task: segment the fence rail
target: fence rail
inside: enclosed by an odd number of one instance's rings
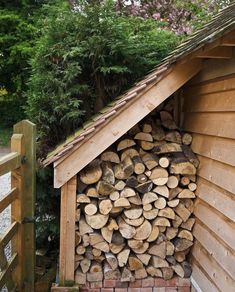
[[[14,130],[11,140],[11,153],[6,155],[0,159],[0,176],[1,176],[11,171],[11,185],[12,189],[0,200],[0,213],[6,209],[11,204],[11,220],[12,224],[0,238],[0,291],[5,285],[9,292],[14,291],[34,292],[35,245],[34,224],[35,185],[35,140],[36,132],[35,125],[28,121],[24,120],[14,126]],[[10,243],[11,245],[11,253],[7,258],[5,254],[5,248]]]

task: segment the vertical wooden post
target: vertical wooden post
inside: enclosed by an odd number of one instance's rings
[[[60,286],[70,286],[74,284],[74,273],[75,251],[75,224],[76,202],[76,194],[77,180],[77,176],[72,177],[66,184],[62,186],[61,191],[61,209],[60,214],[61,218],[60,223],[60,263],[59,267],[60,271],[59,278],[60,276]]]
[[[36,172],[35,173],[36,159],[35,143],[36,135],[36,126],[27,120],[25,120],[18,123],[14,126],[14,134],[12,138],[12,142],[11,144],[12,150],[21,153],[22,165],[18,170],[12,172],[12,186],[18,188],[18,198],[12,205],[12,220],[20,223],[18,234],[15,240],[13,240],[13,252],[14,250],[18,253],[19,259],[19,264],[16,271],[16,278],[19,283],[19,290],[26,292],[34,292],[35,268],[35,230],[34,226],[35,194]]]

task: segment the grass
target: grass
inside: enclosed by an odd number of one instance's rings
[[[12,133],[12,128],[8,128],[0,127],[0,147],[6,147],[10,146],[10,140]]]

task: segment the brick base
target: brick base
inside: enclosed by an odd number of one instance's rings
[[[84,286],[80,288],[80,292],[178,292],[191,292],[191,284],[190,279],[184,279],[176,277],[166,281],[160,278],[155,278],[149,277],[142,280],[137,280],[134,282],[122,282],[119,280],[105,280],[101,282],[88,283]]]

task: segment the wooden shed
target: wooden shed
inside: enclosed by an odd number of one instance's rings
[[[44,162],[45,166],[53,163],[54,171],[54,188],[61,188],[60,280],[64,284],[68,281],[74,281],[75,217],[77,175],[82,169],[168,98],[174,96],[174,111],[175,119],[182,130],[192,133],[193,137],[192,149],[198,155],[199,161],[197,197],[194,213],[197,219],[193,231],[195,242],[192,252],[192,284],[197,291],[210,292],[220,291],[229,292],[235,291],[235,49],[235,4],[231,4],[202,29],[190,37],[185,43],[181,45],[157,67],[123,95],[116,99],[93,119],[50,154]]]

